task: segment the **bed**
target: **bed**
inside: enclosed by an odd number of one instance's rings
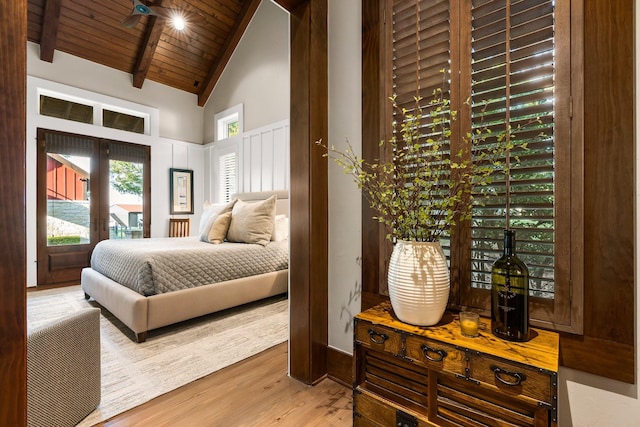
[[[125,240],[107,240],[99,243],[93,251],[90,267],[82,269],[81,286],[86,298],[91,298],[108,310],[133,332],[137,342],[145,342],[148,331],[186,320],[288,292],[288,222],[285,236],[279,220],[269,239],[255,240],[251,234],[254,221],[243,222],[243,209],[255,210],[255,206],[276,204],[272,214],[279,219],[288,217],[288,191],[271,192],[242,193],[235,196],[239,201],[230,210],[216,212],[206,219],[206,209],[199,228],[201,235],[177,238],[160,238]],[[205,241],[207,234],[202,230],[209,230],[209,240],[225,217],[228,221],[224,234],[231,242],[222,239]],[[274,239],[278,230],[279,237]]]

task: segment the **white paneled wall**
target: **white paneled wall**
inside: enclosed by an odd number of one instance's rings
[[[237,192],[250,192],[289,189],[289,120],[284,120],[253,130],[244,132],[242,137],[235,141],[227,140],[210,144],[205,147],[205,155],[207,166],[211,171],[210,180],[205,185],[205,199],[214,202],[221,202],[218,187],[218,157],[231,152],[236,152],[237,160]]]
[[[152,194],[151,200],[152,206],[151,237],[167,237],[169,232],[169,217],[189,217],[191,220],[190,235],[196,235],[198,230],[197,225],[202,212],[204,200],[202,196],[204,192],[203,188],[208,172],[205,167],[203,153],[204,149],[202,145],[166,139],[152,145],[151,154],[151,172]],[[170,215],[169,174],[170,168],[188,169],[193,171],[194,199],[194,214],[176,215]]]
[[[240,163],[240,171],[239,192],[249,192],[289,189],[289,120],[284,120],[243,134]]]

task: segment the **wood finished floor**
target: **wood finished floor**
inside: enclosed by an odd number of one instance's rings
[[[303,384],[287,376],[287,343],[285,342],[257,355],[193,382],[97,425],[109,427],[140,426],[227,426],[231,427],[248,426],[352,426],[352,393],[348,387],[327,379],[312,387]]]

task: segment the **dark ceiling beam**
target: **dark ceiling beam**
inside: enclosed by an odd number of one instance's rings
[[[198,105],[202,107],[206,103],[231,56],[259,5],[261,0],[247,0],[244,5],[229,36],[225,41],[221,54],[217,62],[214,62],[198,96]]]
[[[137,88],[141,88],[145,80],[159,41],[161,36],[165,20],[163,19],[158,20],[157,16],[149,16],[147,27],[142,48],[138,56],[135,67],[133,71],[133,86]],[[163,0],[157,0],[154,4],[154,6],[160,6]]]
[[[53,61],[54,52],[56,48],[59,22],[62,0],[46,0],[45,11],[44,10],[40,44],[40,59],[44,61],[51,62]]]
[[[288,12],[293,14],[301,5],[307,2],[307,0],[274,0],[275,3],[279,5]]]

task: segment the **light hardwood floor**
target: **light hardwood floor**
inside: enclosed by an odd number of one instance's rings
[[[97,425],[110,427],[139,426],[231,426],[347,426],[352,426],[352,389],[328,379],[312,387],[303,384],[287,376],[287,343],[283,343],[257,355],[191,383]]]

